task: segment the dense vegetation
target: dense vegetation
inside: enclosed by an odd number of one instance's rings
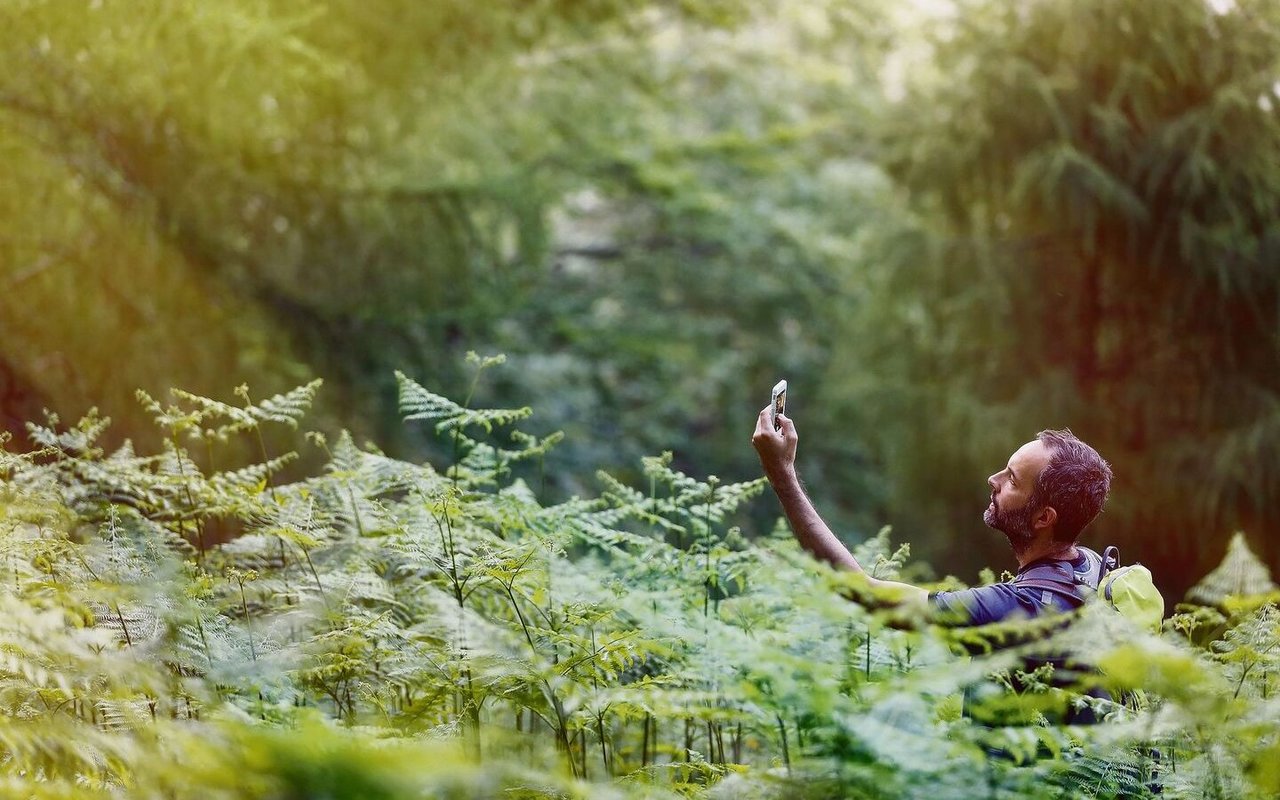
[[[48,797],[572,796],[871,797],[1271,797],[1280,793],[1277,599],[1266,569],[1280,563],[1280,0],[961,0],[892,4],[869,0],[560,0],[510,4],[451,0],[8,0],[0,5],[0,663],[0,794]],[[990,580],[1009,555],[981,521],[986,476],[1041,427],[1071,427],[1112,462],[1117,484],[1085,542],[1148,564],[1169,599],[1205,576],[1156,636],[1093,607],[1070,625],[959,632],[881,610],[848,578],[813,565],[778,522],[747,440],[769,385],[788,377],[805,483],[836,530],[876,572],[939,586]],[[503,370],[468,352],[507,352]]]
[[[639,482],[641,456],[670,449],[685,472],[749,475],[755,457],[743,443],[765,388],[787,376],[806,445],[800,465],[820,505],[853,543],[890,522],[935,562],[967,576],[1005,556],[977,519],[986,476],[1039,428],[1070,426],[1113,461],[1119,489],[1096,535],[1151,563],[1165,592],[1178,596],[1216,561],[1220,536],[1244,528],[1274,569],[1277,486],[1276,288],[1279,6],[1274,0],[1156,3],[1134,0],[931,3],[892,9],[869,0],[683,0],[678,3],[559,2],[515,5],[453,2],[241,0],[226,3],[15,0],[0,7],[0,275],[0,388],[5,428],[17,433],[46,406],[74,419],[96,404],[116,410],[108,440],[157,444],[130,394],[178,385],[218,398],[242,379],[271,394],[321,376],[329,388],[315,410],[325,429],[349,428],[402,458],[445,457],[429,438],[396,424],[394,369],[430,376],[452,394],[464,391],[466,350],[506,351],[517,368],[482,391],[492,405],[539,398],[538,431],[571,434],[549,459],[548,500],[586,493],[598,467]],[[762,504],[744,531],[767,530],[773,512]]]
[[[1269,797],[1280,791],[1279,617],[1272,597],[1228,597],[1221,609],[1185,607],[1156,638],[1100,604],[1066,627],[1051,624],[1028,642],[1025,625],[955,633],[871,612],[841,596],[856,587],[800,554],[785,529],[752,544],[731,524],[735,513],[763,484],[697,479],[671,469],[669,456],[644,459],[642,485],[630,487],[602,472],[597,497],[547,505],[539,499],[541,465],[557,440],[520,433],[531,409],[476,409],[450,400],[399,374],[399,404],[407,423],[433,430],[453,457],[437,464],[400,461],[341,437],[305,436],[328,460],[323,473],[288,483],[277,476],[295,454],[266,452],[264,429],[298,428],[319,387],[313,383],[255,404],[242,386],[237,405],[176,391],[165,403],[139,393],[166,442],[156,454],[100,448],[105,418],[29,426],[34,453],[4,453],[0,469],[0,534],[5,588],[0,626],[0,766],[6,795],[38,797],[852,797],[1117,797]],[[858,552],[882,576],[911,568],[883,531]],[[1085,669],[1024,669],[1026,657],[1047,647]],[[225,462],[239,438],[260,451],[250,464]],[[238,528],[235,540],[214,546],[205,535],[214,524]],[[1087,707],[1102,723],[1067,725]],[[498,359],[473,360],[477,382]],[[1086,696],[1101,685],[1124,703]],[[192,451],[220,467],[201,469]]]

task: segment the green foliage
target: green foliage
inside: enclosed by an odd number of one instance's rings
[[[867,159],[867,131],[891,31],[885,12],[865,0],[684,0],[678,3],[579,2],[469,8],[455,2],[335,2],[320,9],[288,0],[234,0],[228,3],[23,0],[0,11],[0,148],[11,168],[0,192],[0,274],[10,289],[0,297],[4,410],[14,430],[46,406],[73,418],[92,405],[114,408],[110,435],[152,447],[149,415],[125,401],[139,385],[154,395],[177,383],[225,404],[226,374],[271,394],[321,374],[329,387],[315,412],[328,428],[348,427],[403,457],[452,457],[425,426],[399,426],[393,367],[464,396],[466,350],[504,349],[520,367],[486,389],[485,405],[513,405],[511,397],[543,396],[540,422],[573,435],[556,451],[546,487],[559,498],[588,492],[597,467],[637,481],[641,456],[670,449],[684,471],[731,473],[753,464],[741,436],[751,426],[757,386],[785,373],[803,387],[797,406],[820,420],[826,352],[855,289],[861,219],[877,211],[889,182]],[[860,464],[833,455],[823,460],[848,514],[875,496]],[[874,514],[857,518],[873,532]]]
[[[1227,552],[1222,562],[1188,591],[1187,601],[1203,606],[1216,606],[1228,610],[1232,603],[1277,593],[1280,589],[1271,579],[1268,568],[1254,554],[1246,542],[1243,532],[1236,532],[1228,545]]]
[[[389,0],[330,3],[321,8],[288,0],[238,0],[222,3],[21,0],[0,10],[0,150],[10,167],[0,191],[0,270],[8,288],[0,302],[0,333],[10,345],[0,365],[11,414],[111,404],[126,436],[148,432],[141,414],[123,401],[139,385],[153,392],[177,382],[211,395],[233,373],[273,392],[322,373],[336,390],[322,410],[331,415],[348,404],[369,415],[365,433],[395,419],[392,393],[368,393],[369,380],[390,391],[390,364],[456,377],[454,342],[481,347],[497,323],[521,309],[547,270],[553,210],[564,193],[610,165],[604,150],[642,137],[637,121],[652,101],[654,64],[665,57],[653,42],[672,29],[692,33],[727,30],[748,17],[748,3],[706,0],[639,7],[613,0],[516,6]],[[196,338],[174,335],[183,328],[202,331]]]
[[[841,379],[848,412],[867,430],[891,477],[890,516],[900,530],[959,530],[958,508],[973,506],[974,484],[959,481],[998,464],[1015,443],[1046,427],[1070,427],[1114,464],[1114,498],[1092,534],[1140,557],[1175,596],[1212,565],[1216,549],[1203,530],[1270,530],[1279,486],[1273,434],[1280,388],[1275,371],[1277,201],[1280,197],[1280,119],[1275,82],[1280,6],[1268,0],[1225,4],[1044,0],[1015,4],[973,0],[926,26],[927,56],[918,57],[885,119],[881,162],[904,191],[895,214],[870,235],[867,314],[848,317],[836,361],[874,367]],[[940,560],[976,569],[964,546],[943,541]]]
[[[1158,638],[1104,611],[1045,623],[1034,638],[997,629],[945,632],[865,609],[841,597],[844,579],[811,563],[785,531],[752,545],[730,523],[764,484],[699,480],[672,468],[670,455],[644,460],[641,489],[602,474],[600,497],[543,505],[528,486],[475,452],[512,452],[500,440],[525,416],[454,403],[401,376],[407,419],[430,411],[445,439],[472,432],[454,465],[415,464],[356,447],[350,435],[310,437],[329,454],[322,474],[272,485],[276,458],[213,473],[196,466],[183,443],[230,447],[268,421],[295,427],[316,386],[235,408],[180,391],[169,409],[142,397],[171,437],[157,456],[105,452],[95,444],[106,423],[94,415],[65,430],[56,419],[31,431],[44,450],[5,457],[0,496],[0,695],[4,785],[15,793],[63,797],[254,797],[563,796],[914,797],[927,785],[932,796],[1079,796],[1262,797],[1271,789],[1280,629],[1273,604],[1237,611],[1207,651],[1189,642],[1180,623]],[[906,544],[893,549],[887,528],[858,550],[883,578],[912,569]],[[202,543],[200,529],[216,522],[237,524],[234,540]],[[1142,699],[1123,704],[1083,694],[1097,688]],[[1063,725],[1086,707],[1104,723]],[[519,446],[545,452],[547,441],[514,437]]]
[[[351,795],[1094,796],[1273,796],[1277,791],[1274,595],[1256,594],[1258,563],[1214,575],[1157,639],[1119,628],[1108,617],[942,634],[848,604],[848,582],[813,567],[784,531],[757,539],[773,506],[747,506],[763,484],[691,476],[757,474],[745,437],[765,386],[788,376],[809,486],[840,529],[874,531],[885,520],[946,570],[967,575],[982,562],[974,479],[1038,427],[1072,425],[1116,464],[1117,490],[1098,533],[1166,576],[1207,570],[1213,531],[1273,529],[1277,481],[1275,356],[1276,3],[963,2],[922,33],[886,6],[854,0],[691,0],[669,4],[237,0],[228,3],[17,0],[0,8],[0,278],[0,386],[11,431],[38,409],[111,408],[68,427],[55,415],[28,427],[31,453],[0,451],[3,623],[0,627],[0,794],[50,796],[231,796]],[[884,529],[857,552],[880,577],[931,578]],[[356,427],[297,455],[294,430],[314,400],[322,428]],[[456,355],[496,345],[511,351],[517,368],[481,385],[495,361]],[[264,395],[209,396],[231,375],[250,377]],[[1051,671],[1022,662],[1050,646],[1078,661]],[[1080,705],[1109,720],[1100,727],[1058,725]],[[1092,683],[1144,704],[1085,699]]]
[[[598,467],[640,485],[643,455],[667,451],[685,473],[747,474],[755,458],[742,442],[766,386],[785,375],[805,442],[801,466],[817,503],[853,542],[888,521],[937,563],[967,578],[999,552],[974,512],[978,478],[1039,427],[1071,425],[1116,464],[1117,492],[1097,531],[1151,565],[1166,594],[1178,595],[1217,555],[1200,530],[1270,531],[1277,483],[1275,347],[1276,127],[1275,0],[1213,5],[1051,1],[888,4],[859,0],[684,0],[678,3],[591,2],[468,6],[452,0],[343,2],[144,0],[14,0],[0,9],[0,282],[0,425],[16,433],[45,406],[75,420],[90,406],[112,407],[114,422],[100,446],[157,450],[148,410],[126,400],[139,385],[154,395],[176,383],[227,408],[252,405],[227,391],[230,374],[269,397],[321,374],[328,383],[312,418],[403,458],[457,461],[454,448],[525,477],[543,502],[591,493]],[[461,399],[467,349],[507,351],[518,368],[482,388],[476,405],[519,408],[526,396],[542,398],[529,435],[565,430],[565,443],[538,455],[503,438],[490,446],[528,453],[525,465],[423,425],[400,426],[395,367]],[[261,450],[256,437],[235,437],[215,449],[230,464]],[[273,477],[317,470],[321,451],[311,450]],[[263,435],[272,453],[293,449],[285,429]],[[768,527],[763,504],[744,530]],[[207,446],[191,456],[209,470]]]

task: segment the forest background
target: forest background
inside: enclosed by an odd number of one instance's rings
[[[105,439],[154,451],[158,434],[133,392],[180,388],[230,401],[241,382],[262,398],[321,376],[326,384],[308,425],[333,432],[346,427],[395,456],[420,460],[437,452],[428,431],[400,425],[395,369],[459,399],[468,394],[467,351],[506,353],[509,364],[477,387],[477,405],[534,405],[533,433],[566,432],[534,484],[544,503],[595,491],[597,468],[636,483],[641,456],[672,450],[679,470],[746,481],[760,473],[747,439],[772,383],[786,376],[801,437],[800,469],[818,505],[850,544],[889,524],[939,576],[1013,564],[1004,541],[981,526],[987,476],[1041,427],[1071,427],[1114,464],[1111,505],[1086,538],[1148,565],[1174,600],[1221,558],[1229,534],[1239,529],[1274,571],[1280,560],[1272,535],[1280,519],[1280,269],[1280,3],[1071,0],[889,4],[865,0],[473,3],[456,0],[237,0],[231,3],[9,0],[0,7],[0,409],[19,441],[44,407],[73,420],[93,406],[114,419]],[[747,536],[767,533],[779,511],[770,499],[753,503]],[[288,469],[304,475],[324,459],[315,450]]]

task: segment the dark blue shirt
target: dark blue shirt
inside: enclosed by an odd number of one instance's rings
[[[1079,607],[1084,602],[1078,583],[1090,584],[1089,574],[1095,568],[1084,547],[1079,547],[1075,560],[1037,561],[1023,567],[1013,581],[957,591],[931,593],[929,599],[942,618],[961,625],[982,625],[1003,620],[1033,617],[1045,612],[1067,612]],[[1026,585],[1026,581],[1033,581],[1039,585]]]

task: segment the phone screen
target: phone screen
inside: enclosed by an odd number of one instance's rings
[[[774,387],[772,391],[772,412],[771,417],[775,430],[780,428],[779,415],[785,414],[787,383],[785,379],[779,381]]]

